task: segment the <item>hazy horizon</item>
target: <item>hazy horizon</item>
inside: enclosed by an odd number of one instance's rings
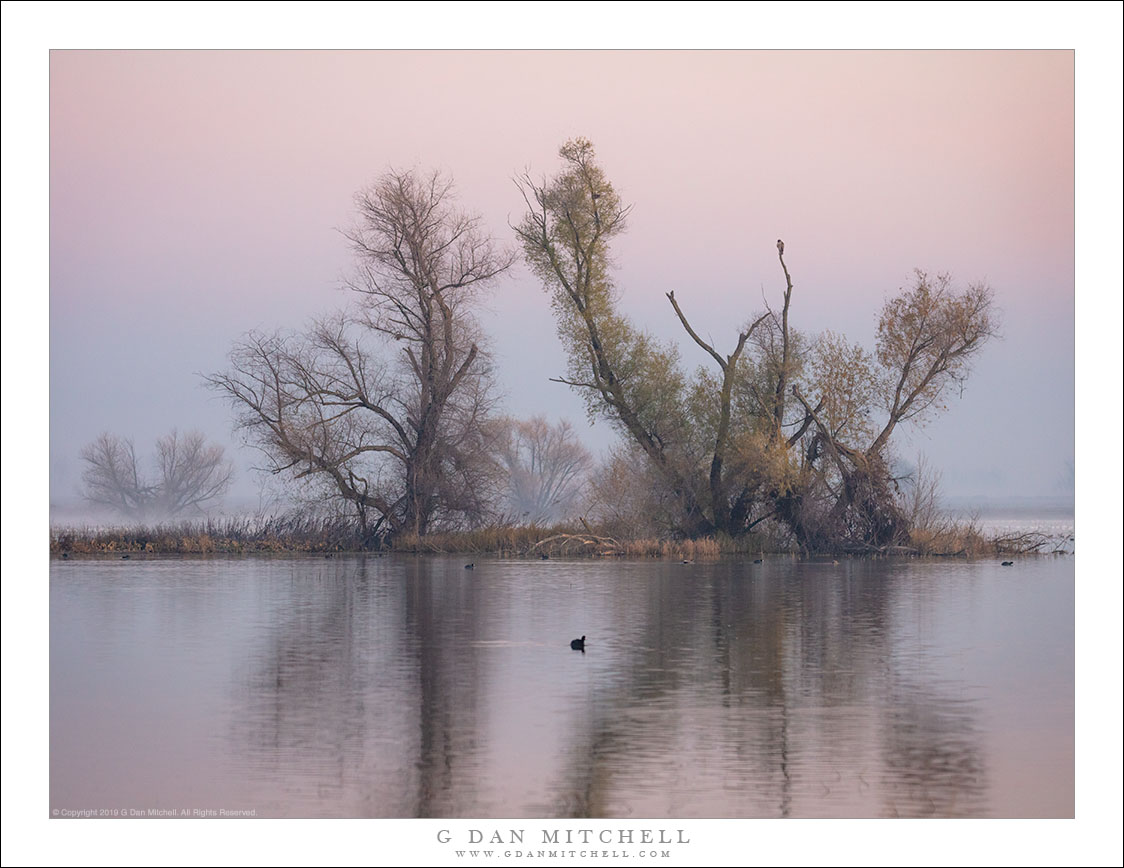
[[[199,429],[226,446],[238,469],[233,498],[256,497],[252,455],[231,434],[231,409],[201,386],[200,374],[222,369],[233,342],[248,329],[297,329],[348,301],[339,286],[352,261],[340,229],[353,221],[353,195],[388,167],[440,168],[454,178],[463,208],[481,213],[492,234],[510,246],[523,203],[511,179],[518,173],[552,174],[561,142],[578,134],[592,139],[609,177],[635,211],[614,249],[623,308],[645,329],[679,342],[688,369],[708,361],[683,335],[663,295],[673,288],[697,329],[722,348],[733,344],[736,327],[784,286],[773,245],[782,236],[795,285],[792,323],[812,335],[830,327],[871,348],[879,308],[919,268],[952,274],[958,286],[984,279],[995,289],[1003,337],[985,348],[965,389],[932,424],[895,439],[895,453],[908,464],[920,453],[940,472],[946,497],[1072,496],[1074,440],[1074,54],[1068,51],[299,52],[52,51],[51,56],[50,496],[52,503],[75,502],[80,484],[79,450],[104,430],[134,438],[142,456],[169,428]],[[548,379],[565,370],[547,295],[521,265],[494,290],[483,318],[509,414],[569,420],[596,453],[616,439],[606,423],[589,426],[579,396]]]

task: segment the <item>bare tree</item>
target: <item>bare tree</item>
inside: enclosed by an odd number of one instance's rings
[[[88,501],[109,507],[123,516],[135,520],[174,517],[193,512],[202,513],[206,507],[217,502],[229,487],[233,474],[232,467],[225,459],[223,446],[208,443],[202,433],[192,431],[182,435],[174,430],[156,441],[153,474],[145,474],[139,466],[133,441],[105,432],[81,450],[81,458],[87,465],[83,473],[84,496]]]
[[[909,517],[911,528],[921,528],[935,531],[942,523],[947,524],[941,505],[941,473],[933,467],[923,455],[918,455],[915,465],[905,480],[903,507]]]
[[[456,210],[452,183],[437,173],[390,171],[356,197],[360,219],[347,234],[359,263],[350,285],[358,302],[349,310],[320,320],[305,334],[250,334],[233,349],[230,370],[210,376],[207,381],[230,399],[238,414],[238,423],[267,457],[270,471],[323,482],[334,494],[353,505],[363,528],[372,533],[425,533],[433,527],[453,528],[480,520],[493,503],[498,484],[486,420],[492,409],[492,373],[472,310],[482,290],[510,267],[513,256],[498,250],[482,230],[479,219]]]
[[[589,514],[595,523],[611,536],[619,538],[657,536],[675,530],[681,520],[681,505],[667,487],[661,475],[642,450],[631,442],[623,441],[614,445],[598,463],[590,477]]]
[[[592,459],[587,449],[581,444],[569,423],[564,420],[553,426],[542,415],[526,420],[503,419],[503,431],[498,453],[508,476],[508,496],[510,507],[517,520],[532,523],[542,523],[566,518],[578,507]]]

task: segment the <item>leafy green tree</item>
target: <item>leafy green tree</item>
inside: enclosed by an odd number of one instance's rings
[[[741,474],[747,457],[766,448],[788,449],[782,434],[787,396],[770,381],[765,398],[746,403],[755,394],[748,380],[755,372],[743,357],[752,336],[768,321],[778,321],[777,359],[767,359],[787,377],[793,368],[792,347],[787,323],[790,285],[781,318],[768,311],[745,324],[731,353],[723,355],[694,332],[673,291],[666,296],[687,334],[716,363],[719,373],[701,371],[692,383],[683,371],[677,346],[660,342],[635,326],[619,311],[611,274],[610,240],[625,229],[628,210],[598,164],[590,141],[575,138],[560,149],[564,170],[551,180],[536,181],[527,173],[517,180],[528,210],[516,228],[528,264],[550,292],[560,335],[570,361],[567,376],[556,379],[584,393],[590,413],[607,419],[651,461],[679,508],[679,530],[689,534],[742,531],[755,520],[756,493],[767,481],[761,472],[768,464],[757,463],[754,474]]]
[[[808,390],[819,397],[814,409],[797,387],[793,393],[813,421],[808,461],[810,472],[799,496],[783,502],[781,511],[792,524],[800,528],[801,543],[811,548],[879,549],[908,542],[910,521],[889,468],[888,450],[893,432],[905,421],[918,426],[945,408],[949,393],[962,389],[976,357],[998,330],[993,291],[982,282],[957,291],[946,273],[932,277],[919,269],[912,286],[886,302],[879,317],[875,358],[829,333],[817,345],[815,376]]]
[[[659,342],[620,313],[611,275],[611,240],[625,230],[629,211],[597,162],[591,142],[576,138],[561,147],[562,171],[538,182],[527,173],[516,179],[528,210],[516,228],[526,261],[550,293],[560,336],[568,355],[568,374],[556,379],[583,393],[591,415],[607,419],[647,460],[666,492],[657,502],[674,504],[674,529],[688,535],[719,533],[737,536],[770,519],[783,525],[804,549],[866,549],[898,544],[908,537],[908,521],[901,509],[885,453],[897,424],[922,421],[968,373],[971,362],[995,331],[992,292],[981,284],[957,294],[945,275],[933,280],[919,271],[916,285],[887,302],[880,318],[876,356],[829,332],[812,341],[789,325],[794,286],[781,240],[776,243],[785,284],[781,304],[746,319],[729,352],[723,353],[696,332],[674,290],[665,294],[685,333],[711,362],[690,376],[684,372],[677,346]],[[623,478],[638,478],[623,458],[614,465]]]

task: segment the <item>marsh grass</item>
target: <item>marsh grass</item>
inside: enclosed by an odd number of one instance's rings
[[[368,548],[354,523],[337,518],[325,518],[294,514],[283,516],[254,516],[130,527],[116,526],[73,528],[52,528],[50,538],[51,555],[71,554],[86,555],[125,553],[185,554],[307,553],[358,551]]]
[[[598,533],[594,529],[566,524],[548,527],[530,526],[499,526],[472,531],[444,534],[431,534],[421,537],[406,535],[396,538],[391,547],[393,551],[412,553],[440,553],[491,554],[503,557],[613,557],[695,559],[716,558],[723,553],[714,538],[673,540],[651,538],[621,540]]]
[[[711,560],[726,555],[794,553],[784,537],[767,531],[733,539],[725,536],[693,539],[615,537],[585,523],[538,526],[497,525],[469,531],[429,534],[422,537],[402,535],[390,541],[362,534],[355,523],[338,517],[319,517],[296,513],[282,516],[251,516],[149,526],[59,527],[50,531],[50,555],[208,554],[333,553],[375,551],[428,554],[474,554],[507,557],[571,557],[697,560]],[[1066,553],[1074,540],[1036,532],[987,536],[974,520],[935,519],[912,530],[909,544],[870,555],[974,558],[995,556]]]
[[[558,533],[566,533],[573,529],[568,525],[546,528],[535,525],[522,526],[492,526],[475,530],[446,533],[433,533],[420,537],[410,534],[401,535],[395,538],[390,545],[392,551],[410,553],[445,553],[492,554],[508,557],[530,554],[538,542],[545,537]]]
[[[975,518],[964,520],[938,519],[911,529],[909,552],[920,556],[977,558],[995,556],[1068,553],[1072,549],[1073,535],[1055,535],[1034,531],[988,535],[981,530]]]

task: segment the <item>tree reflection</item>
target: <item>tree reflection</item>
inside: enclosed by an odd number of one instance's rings
[[[276,814],[399,817],[453,816],[473,805],[472,775],[457,771],[456,760],[471,757],[480,738],[475,716],[478,690],[487,678],[477,669],[477,659],[446,638],[476,635],[475,625],[487,607],[472,583],[447,580],[445,561],[415,559],[391,564],[389,559],[339,559],[330,565],[295,570],[290,581],[276,583],[262,606],[270,613],[243,686],[234,735],[243,746],[247,772],[257,777],[265,788],[285,791],[272,808]]]
[[[646,616],[622,666],[621,685],[593,688],[567,743],[554,811],[564,816],[613,816],[635,812],[643,816],[777,816],[978,815],[984,808],[985,776],[971,702],[950,703],[927,687],[922,674],[895,669],[890,635],[896,593],[892,573],[863,564],[827,565],[794,563],[772,568],[774,575],[746,574],[746,565],[699,571],[708,581],[684,582],[672,572],[648,586],[649,598],[641,601],[623,587],[610,620],[618,621],[643,604]]]
[[[884,797],[884,815],[908,817],[976,817],[984,815],[986,807],[986,771],[972,704],[916,683],[897,684],[886,712],[886,731],[883,738],[886,786]]]
[[[463,581],[463,570],[445,561],[413,559],[406,565],[405,622],[411,652],[416,663],[417,723],[419,736],[415,763],[418,775],[414,817],[458,816],[471,811],[469,806],[476,804],[476,776],[466,771],[484,736],[478,721],[478,702],[487,680],[478,655],[465,653],[464,644],[480,639],[480,623],[487,609],[487,599],[476,582]]]
[[[986,812],[987,776],[974,702],[953,699],[933,675],[902,651],[929,601],[915,596],[904,606],[898,574],[882,565],[785,562],[644,566],[640,580],[622,581],[614,565],[586,566],[602,596],[581,615],[615,631],[583,656],[557,649],[483,652],[487,635],[513,635],[535,605],[526,585],[483,582],[449,559],[340,560],[312,581],[305,574],[274,590],[246,682],[238,728],[249,770],[267,786],[284,786],[277,813],[418,817],[543,815],[567,817],[650,816],[976,816]],[[517,656],[540,652],[547,671],[521,677]],[[510,746],[503,739],[530,726],[544,733],[530,748]],[[567,587],[548,600],[583,598]],[[572,696],[553,683],[571,677]]]

